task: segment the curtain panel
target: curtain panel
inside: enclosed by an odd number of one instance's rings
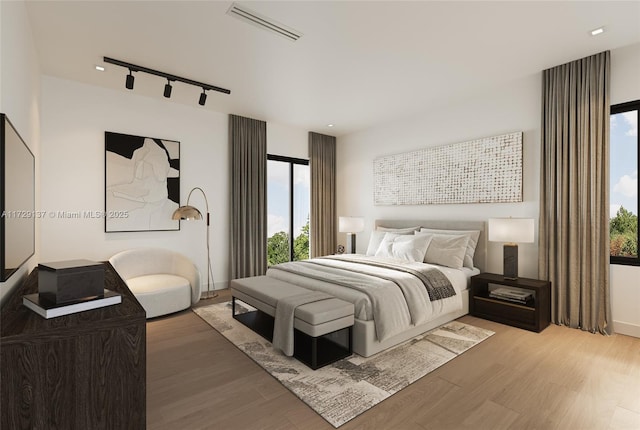
[[[540,277],[552,281],[552,319],[554,323],[593,332],[610,333],[609,262],[609,185],[610,52],[602,53],[545,70],[542,79],[541,175],[540,196],[539,269]]]
[[[267,210],[266,201],[267,161],[266,122],[234,115],[229,116],[229,132],[231,159],[231,215],[230,258],[231,264],[230,279],[234,279],[252,276],[264,275],[267,268]]]
[[[311,188],[310,217],[310,254],[312,258],[336,253],[336,137],[309,132],[309,145]]]

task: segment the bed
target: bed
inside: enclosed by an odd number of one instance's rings
[[[368,256],[355,254],[340,256],[330,256],[301,263],[285,263],[271,267],[267,272],[267,276],[309,289],[325,292],[355,305],[355,323],[353,329],[353,351],[362,356],[367,357],[394,346],[438,326],[467,314],[469,309],[468,288],[471,276],[484,271],[486,263],[486,226],[484,221],[382,220],[376,220],[367,251]],[[421,247],[424,242],[423,238],[414,239],[418,234],[414,231],[417,226],[428,238],[427,253],[437,250],[436,240],[454,240],[472,232],[473,240],[474,246],[464,254],[465,264],[472,267],[447,267],[436,264],[404,261],[404,256],[379,254],[371,255],[375,248],[381,249],[374,237],[384,241],[388,245],[390,241],[411,241],[413,247]],[[415,271],[427,273],[433,267],[439,268],[439,272],[432,274],[442,277],[441,272],[450,281],[455,293],[433,300],[432,291],[426,291],[423,284],[419,290],[411,283],[420,282],[413,279]],[[349,281],[360,285],[352,288],[345,288],[347,272],[356,279]],[[376,289],[376,295],[372,295],[366,288]],[[441,258],[445,253],[439,252],[435,259]],[[372,268],[361,269],[365,263]],[[402,249],[400,245],[392,250]],[[374,282],[374,277],[382,280]],[[389,278],[392,271],[394,278]]]

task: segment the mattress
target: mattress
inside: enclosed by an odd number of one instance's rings
[[[355,318],[365,321],[375,321],[380,340],[419,324],[423,324],[444,314],[462,309],[462,301],[460,292],[468,288],[471,276],[481,271],[467,268],[458,269],[421,263],[377,257],[350,254],[342,259],[338,256],[330,259],[329,267],[313,266],[310,274],[305,276],[286,270],[296,265],[301,266],[302,262],[285,263],[271,267],[267,272],[268,276],[306,288],[326,293],[355,304]],[[368,260],[372,262],[389,263],[404,265],[412,269],[434,268],[440,270],[450,282],[456,292],[454,296],[430,302],[423,283],[410,274],[377,266],[362,265]],[[342,277],[352,276],[353,272],[362,272],[364,266],[371,277],[365,273],[359,278],[360,285],[371,285],[372,290],[386,290],[382,299],[378,299],[368,291],[349,288],[333,283],[330,279],[342,279]],[[393,277],[395,281],[382,281],[379,286],[379,276],[384,278]],[[311,259],[324,265],[328,263],[327,259]],[[383,325],[381,320],[389,318],[394,320]],[[358,264],[347,260],[355,259],[361,260]],[[403,285],[401,289],[393,283]]]

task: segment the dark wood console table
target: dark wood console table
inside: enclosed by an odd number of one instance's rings
[[[15,291],[2,308],[0,326],[0,403],[1,415],[0,428],[7,429],[146,429],[146,316],[145,311],[109,263],[105,263],[105,287],[123,294],[121,304],[45,320],[22,305],[22,295],[37,292],[38,268],[34,269],[24,284]]]

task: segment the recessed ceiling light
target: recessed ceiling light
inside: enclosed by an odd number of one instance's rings
[[[105,67],[99,65],[95,65],[95,69],[98,71],[102,71],[101,72],[105,71]]]
[[[335,126],[333,125],[335,124],[329,124],[326,126],[331,127]]]
[[[604,32],[604,27],[600,27],[591,31],[591,35],[594,36],[601,34]]]

